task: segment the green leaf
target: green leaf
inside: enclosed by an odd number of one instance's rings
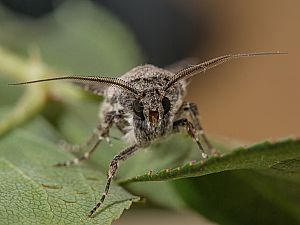
[[[42,60],[49,65],[62,71],[70,73],[70,71],[75,74],[107,76],[111,75],[115,75],[126,72],[135,65],[142,61],[142,56],[136,44],[133,36],[125,26],[117,18],[104,8],[89,1],[64,1],[52,14],[40,20],[22,20],[7,11],[2,12],[3,17],[0,21],[1,30],[0,39],[2,45],[12,49],[26,56],[29,47],[36,46],[40,49]],[[62,75],[64,74],[51,74],[48,76]]]
[[[174,180],[172,184],[187,205],[208,218],[220,224],[232,225],[247,224],[300,224],[300,140],[290,140],[292,139],[271,143],[267,142],[246,148],[240,148],[219,158],[212,158],[204,162],[199,162],[189,163],[180,167],[155,173],[135,177],[119,183],[126,183],[142,181],[153,181]]]
[[[163,170],[159,172],[153,173],[150,175],[146,174],[122,181],[121,183],[125,183],[147,181],[157,181],[201,176],[231,170],[251,169],[258,170],[267,169],[275,171],[277,166],[281,164],[281,168],[285,168],[284,165],[291,160],[300,158],[300,140],[289,140],[291,139],[273,143],[265,142],[246,148],[242,147],[233,151],[232,153],[227,154],[222,157],[212,157],[205,161],[199,161],[191,162],[176,168]]]
[[[2,138],[0,144],[0,186],[1,190],[0,195],[0,224],[105,224],[109,224],[120,216],[124,209],[129,208],[132,202],[138,200],[138,198],[130,194],[120,187],[113,184],[103,207],[98,210],[94,218],[88,218],[87,214],[94,206],[99,199],[100,195],[103,191],[106,180],[106,176],[98,170],[85,164],[68,168],[60,168],[52,167],[55,163],[72,158],[72,155],[61,150],[55,145],[41,137],[19,129]]]
[[[263,173],[251,170],[236,170],[212,174],[200,177],[184,179],[173,181],[173,186],[185,201],[188,206],[196,211],[219,224],[230,225],[237,225],[241,224],[245,225],[260,224],[282,225],[283,224],[296,225],[300,223],[300,185],[299,181],[294,181],[287,179],[283,176],[274,176],[268,173]]]

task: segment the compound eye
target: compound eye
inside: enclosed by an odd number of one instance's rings
[[[134,113],[142,119],[144,119],[143,109],[144,109],[143,105],[139,100],[135,100],[133,103],[133,109]]]
[[[164,111],[164,115],[167,114],[170,110],[171,105],[170,100],[166,97],[165,96],[162,100],[162,104]]]

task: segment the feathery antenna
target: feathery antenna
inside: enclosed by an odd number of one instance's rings
[[[205,72],[205,71],[215,67],[226,62],[234,59],[238,59],[244,57],[262,56],[273,55],[284,55],[289,53],[285,52],[282,52],[279,51],[275,52],[260,52],[252,53],[232,54],[226,55],[215,58],[212,59],[196,65],[192,65],[186,68],[181,70],[175,74],[173,78],[168,82],[165,88],[165,90],[166,90],[179,81],[183,79],[187,79],[199,73]]]
[[[135,94],[139,93],[137,89],[127,82],[121,79],[117,78],[102,77],[90,76],[62,76],[64,77],[59,77],[49,78],[37,80],[23,82],[17,83],[11,83],[7,85],[24,85],[36,83],[52,81],[59,80],[70,80],[71,82],[89,90],[96,91],[97,87],[101,88],[101,86],[112,86],[127,90]]]

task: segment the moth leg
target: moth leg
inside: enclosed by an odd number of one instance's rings
[[[109,168],[107,176],[107,180],[105,188],[103,193],[101,196],[100,200],[90,212],[89,211],[88,217],[91,217],[95,212],[101,205],[104,201],[109,191],[110,186],[111,182],[117,171],[119,164],[120,161],[124,161],[136,151],[138,150],[138,146],[137,145],[133,145],[133,146],[127,148],[120,153],[114,157],[109,166]]]
[[[81,152],[79,151],[92,147],[90,146],[96,143],[99,138],[99,136],[101,132],[101,125],[99,124],[93,131],[92,135],[88,138],[88,140],[81,144],[71,144],[63,140],[62,139],[59,143],[59,146],[64,150],[68,152]]]
[[[183,118],[183,119],[178,120],[173,123],[173,131],[178,132],[180,127],[184,127],[189,135],[189,137],[190,135],[197,144],[201,152],[201,154],[203,158],[207,158],[207,154],[204,150],[203,145],[201,144],[199,139],[197,135],[197,132],[194,126],[187,118]]]
[[[120,116],[114,111],[110,112],[105,115],[105,122],[104,120],[105,127],[101,129],[102,125],[98,125],[96,129],[94,130],[93,134],[86,143],[81,146],[87,146],[89,147],[88,151],[85,152],[83,156],[75,158],[72,160],[62,162],[55,164],[55,166],[62,167],[69,166],[75,164],[77,164],[82,161],[88,160],[90,157],[95,151],[103,139],[106,139],[109,143],[109,130],[112,126],[118,120]]]
[[[213,154],[217,154],[217,152],[212,146],[208,140],[202,127],[199,121],[199,113],[198,108],[196,104],[191,102],[184,102],[178,112],[177,118],[183,115],[185,115],[190,120],[195,128],[197,135],[200,139],[199,141],[204,144],[205,149],[204,147],[205,152],[209,155]]]

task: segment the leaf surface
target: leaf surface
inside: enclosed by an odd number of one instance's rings
[[[3,137],[0,143],[0,178],[1,182],[0,203],[0,224],[105,224],[109,224],[120,216],[124,209],[129,208],[132,202],[139,199],[113,183],[109,194],[102,208],[99,209],[94,218],[88,218],[87,214],[99,199],[100,195],[103,191],[106,180],[106,176],[98,170],[85,165],[68,168],[57,168],[52,165],[58,162],[72,158],[71,154],[62,151],[55,145],[45,139],[31,133],[20,130],[16,130],[9,135]]]
[[[278,171],[279,173],[285,172],[289,173],[289,170],[297,169],[299,166],[297,163],[291,164],[291,162],[298,162],[298,158],[300,158],[300,140],[295,140],[289,139],[274,143],[266,142],[257,144],[246,148],[242,147],[232,151],[233,152],[220,157],[212,157],[205,161],[199,161],[191,162],[176,168],[159,171],[150,175],[146,174],[129,179],[122,182],[125,183],[147,181],[155,181],[195,177],[232,170],[250,169],[257,170],[270,170],[270,172]],[[294,173],[292,176],[298,177],[300,173]]]

